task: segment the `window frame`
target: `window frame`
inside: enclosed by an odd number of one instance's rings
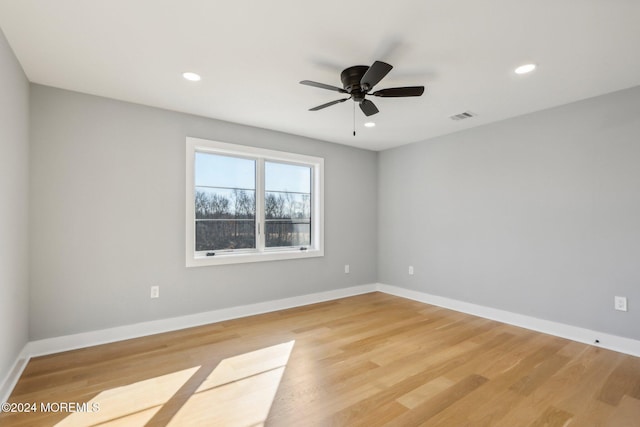
[[[319,157],[234,144],[191,137],[186,137],[186,176],[185,257],[186,267],[218,265],[281,260],[307,258],[324,256],[324,159]],[[225,251],[215,251],[215,256],[206,256],[206,251],[195,251],[195,152],[208,153],[256,160],[256,212],[255,216],[256,238],[256,248]],[[311,244],[301,251],[301,246],[265,248],[265,161],[305,166],[311,168]]]

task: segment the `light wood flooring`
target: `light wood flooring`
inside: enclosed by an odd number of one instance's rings
[[[373,293],[256,316],[36,358],[29,362],[9,401],[37,404],[37,413],[0,414],[1,426],[139,425],[232,426],[414,426],[640,426],[640,359],[611,351],[381,293]],[[88,406],[78,413],[59,406],[69,402]],[[42,403],[54,403],[43,413]]]

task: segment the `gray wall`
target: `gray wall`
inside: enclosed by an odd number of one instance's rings
[[[635,309],[640,297],[638,258],[640,251],[640,121],[640,87],[379,153],[36,85],[31,85],[31,174],[27,175],[26,80],[4,43],[1,59],[3,91],[11,95],[2,98],[2,171],[11,175],[0,183],[3,264],[0,305],[4,326],[0,369],[5,369],[25,342],[26,308],[20,301],[26,299],[26,183],[30,177],[30,340],[40,339],[334,289],[377,281],[574,325],[639,339],[640,310]],[[322,258],[186,269],[184,265],[184,137],[191,136],[325,157],[326,161],[326,256]],[[613,311],[613,295],[629,297],[629,313]],[[149,300],[149,285],[161,285],[161,299]],[[342,273],[345,263],[351,264],[351,275]],[[415,266],[415,276],[407,275],[408,264]]]
[[[640,340],[640,86],[631,89],[382,152],[379,157],[379,264],[378,277],[380,282]],[[625,313],[613,310],[614,294],[629,297],[629,311]],[[415,276],[407,275],[408,265],[415,265]]]
[[[285,134],[36,85],[31,85],[31,135],[32,189],[30,197],[31,263],[30,336],[32,340],[105,328],[365,284],[376,282],[377,153]],[[190,136],[325,157],[325,257],[309,259],[208,267],[184,268],[185,190],[185,136]],[[149,286],[160,285],[161,298],[154,300],[149,299]],[[343,274],[346,262],[351,265],[351,275]]]
[[[0,32],[0,386],[28,339],[28,194],[29,178],[28,133],[29,111],[28,103],[29,93],[29,84],[20,66],[1,31]]]

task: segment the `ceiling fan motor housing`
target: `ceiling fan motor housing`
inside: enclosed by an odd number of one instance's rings
[[[361,87],[361,82],[362,78],[369,68],[369,66],[358,65],[347,68],[341,72],[341,79],[344,88],[348,93],[352,95],[354,101],[361,103],[365,98],[365,94],[371,88],[365,88]]]

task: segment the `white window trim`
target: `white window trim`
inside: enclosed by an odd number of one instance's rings
[[[324,158],[315,157],[299,154],[226,143],[190,137],[186,137],[186,206],[185,227],[186,233],[185,258],[187,267],[219,265],[318,257],[324,256]],[[313,211],[311,220],[312,238],[312,244],[305,250],[284,248],[264,248],[264,226],[262,222],[264,209],[263,202],[256,205],[256,226],[259,231],[258,237],[262,247],[255,250],[232,252],[228,253],[217,251],[215,256],[200,256],[194,251],[195,245],[195,152],[206,152],[217,154],[245,157],[259,158],[263,161],[258,162],[257,173],[262,174],[262,166],[264,160],[270,160],[312,166],[312,206],[316,206]],[[263,181],[258,179],[258,187],[256,193],[264,194]]]

